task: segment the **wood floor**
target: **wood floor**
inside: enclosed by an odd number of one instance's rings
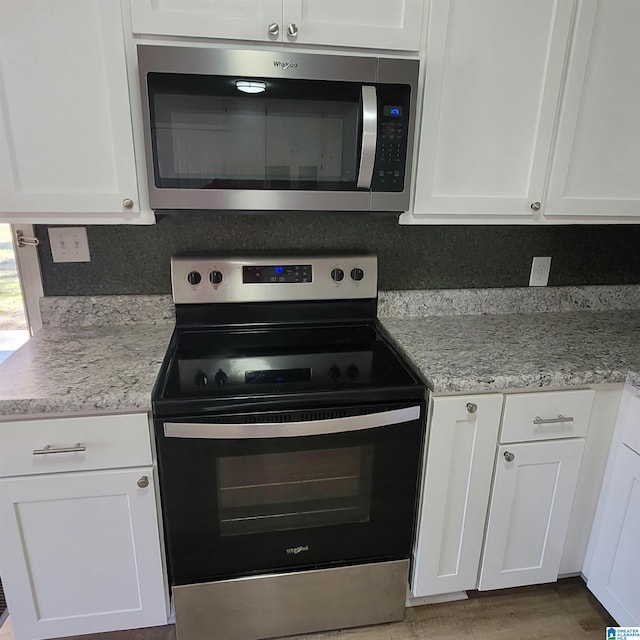
[[[469,600],[408,608],[404,622],[292,637],[288,640],[388,640],[459,639],[467,640],[548,640],[560,638],[605,640],[605,626],[615,626],[615,623],[586,588],[580,578],[568,578],[553,584],[481,593],[471,591]],[[174,626],[91,635],[78,637],[86,640],[175,640]],[[9,624],[0,629],[0,640],[13,640]],[[206,640],[220,640],[213,629]]]

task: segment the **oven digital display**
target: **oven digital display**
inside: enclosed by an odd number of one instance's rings
[[[293,369],[256,370],[245,371],[245,384],[263,384],[286,383],[305,382],[310,381],[311,373],[311,368],[297,368]]]
[[[312,282],[312,265],[280,265],[258,266],[243,266],[243,283],[308,283]]]

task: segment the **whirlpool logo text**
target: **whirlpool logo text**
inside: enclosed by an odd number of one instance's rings
[[[310,546],[307,545],[303,546],[299,546],[290,548],[286,548],[286,553],[290,555],[296,555],[302,552],[304,552],[309,551],[309,547]]]
[[[294,69],[298,67],[298,63],[294,61],[286,61],[274,60],[273,63],[274,67],[279,68],[285,70],[290,69]]]

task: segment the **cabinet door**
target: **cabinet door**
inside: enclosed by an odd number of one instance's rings
[[[255,40],[262,41],[281,41],[283,36],[282,21],[282,0],[130,0],[132,25],[134,33],[181,36]],[[268,29],[273,24],[278,26],[273,34]]]
[[[526,219],[532,216],[531,204],[542,199],[545,178],[566,50],[568,45],[574,1],[556,0],[432,0],[429,13],[426,58],[426,76],[419,146],[414,213],[416,223],[422,213],[449,222],[454,214],[464,214],[467,219],[489,214],[512,214]]]
[[[494,457],[502,405],[502,396],[498,395],[434,398],[421,503],[421,511],[412,580],[412,591],[415,597],[475,589],[476,585],[494,461]]]
[[[480,590],[494,589],[555,581],[557,578],[584,448],[584,439],[573,439],[502,445],[498,448],[495,473],[479,585]]]
[[[0,4],[0,172],[0,220],[54,222],[73,219],[84,220],[92,214],[109,214],[124,221],[137,216],[138,198],[120,3],[97,0],[3,0]]]
[[[608,490],[602,497],[603,504],[600,528],[595,542],[592,565],[587,586],[621,626],[640,626],[640,547],[638,543],[638,531],[640,531],[640,454],[625,444],[617,444],[617,454],[610,459],[613,470]],[[635,418],[636,435],[640,430],[640,415],[636,413]],[[636,401],[636,412],[640,406],[640,402]]]
[[[640,162],[640,85],[637,62],[640,58],[640,3],[630,0],[584,0],[580,5],[569,64],[545,211],[546,215],[595,215],[603,218],[619,216],[640,216],[640,181],[638,177]]]
[[[5,478],[0,480],[0,570],[14,629],[16,640],[30,640],[166,624],[166,605],[153,479],[151,466],[136,469]],[[145,475],[150,483],[142,487],[136,483]]]
[[[320,3],[316,0],[283,0],[283,21],[284,41],[350,47],[364,47],[380,49],[410,50],[417,51],[421,45],[423,0],[324,0]],[[289,31],[289,25],[293,25],[292,31],[298,34],[293,37]]]

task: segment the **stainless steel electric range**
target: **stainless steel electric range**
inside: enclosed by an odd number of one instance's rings
[[[371,255],[246,257],[175,257],[171,265],[177,324],[153,394],[153,410],[168,564],[179,640],[199,640],[203,637],[245,640],[402,620],[415,524],[428,391],[418,375],[391,344],[377,320],[377,259]]]

